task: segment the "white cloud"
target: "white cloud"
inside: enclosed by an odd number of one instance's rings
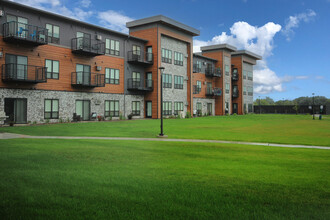
[[[273,39],[276,34],[281,30],[281,25],[269,22],[264,25],[260,27],[250,25],[246,22],[241,21],[233,24],[233,25],[230,29],[230,35],[223,31],[220,35],[213,37],[211,41],[206,41],[194,40],[194,52],[200,51],[200,46],[204,46],[208,45],[228,43],[240,49],[246,49],[257,54],[262,56],[263,60],[257,62],[254,72],[254,92],[260,94],[266,94],[275,91],[281,92],[283,89],[282,83],[287,82],[290,78],[286,77],[281,78],[277,76],[275,72],[269,69],[267,65],[266,58],[272,55],[272,51],[274,47],[273,43]]]
[[[81,6],[86,8],[90,6],[91,4],[91,0],[81,0],[80,3]]]
[[[309,79],[309,76],[305,76],[304,75],[300,76],[297,76],[294,78],[302,80]]]
[[[298,28],[301,21],[306,22],[308,22],[312,20],[316,15],[316,13],[312,10],[308,9],[307,12],[301,13],[294,16],[290,16],[286,21],[286,24],[282,31],[282,33],[286,36],[287,42],[288,40],[289,42],[294,34],[293,28]]]
[[[60,0],[10,0],[12,1],[23,4],[33,7],[59,14],[79,20],[81,20],[85,21],[93,15],[95,13],[92,11],[86,11],[80,8],[81,7],[76,7],[72,9],[70,9],[64,5],[64,3]],[[89,1],[83,0],[81,0],[87,2]]]
[[[107,10],[109,11],[99,12],[98,15],[99,20],[100,18],[100,23],[110,29],[126,33],[128,33],[128,29],[126,27],[126,22],[132,21],[133,19],[127,16],[120,12],[118,12],[111,10]]]

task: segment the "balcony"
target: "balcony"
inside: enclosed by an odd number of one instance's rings
[[[213,67],[207,67],[205,70],[205,75],[208,77],[221,77],[221,69],[219,68],[214,69]]]
[[[9,42],[15,43],[24,44],[35,46],[47,44],[48,42],[48,30],[45,28],[13,21],[9,22],[7,22],[3,24],[3,37],[4,41]]]
[[[233,98],[238,98],[239,96],[239,91],[236,87],[236,90],[234,86],[233,88],[232,95]]]
[[[221,96],[222,92],[221,88],[217,88],[207,87],[206,90],[205,94],[207,95],[205,96]]]
[[[153,54],[151,53],[146,53],[142,51],[128,51],[128,56],[127,60],[129,63],[141,65],[152,65],[153,63]]]
[[[144,92],[153,91],[153,80],[143,80],[139,79],[129,78],[127,81],[127,89],[133,91],[142,91]]]
[[[72,72],[71,75],[71,85],[77,87],[104,87],[105,85],[105,76],[106,75],[102,74],[87,72]]]
[[[201,92],[201,88],[196,85],[193,85],[193,94],[199,94]]]
[[[2,80],[5,82],[12,82],[31,83],[42,83],[47,81],[46,76],[46,67],[37,66],[20,64],[15,64],[12,63],[8,64],[3,64],[2,67]]]
[[[194,64],[193,67],[193,72],[196,73],[200,73],[201,71],[201,67],[196,64]]]
[[[232,72],[232,80],[234,81],[238,81],[239,77],[238,71],[237,68],[234,68]]]
[[[93,40],[89,38],[79,37],[80,38],[75,38],[71,39],[71,45],[72,53],[89,56],[93,56],[104,55],[105,53],[105,43],[101,41],[97,40]]]

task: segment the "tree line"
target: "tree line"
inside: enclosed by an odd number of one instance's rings
[[[287,100],[289,99],[275,101],[271,98],[267,96],[268,97],[266,97],[262,99],[257,99],[254,101],[254,105],[297,105],[312,105],[313,103],[313,97],[300,97],[293,100]],[[314,104],[317,105],[325,105],[330,104],[330,99],[329,99],[324,96],[314,96]]]

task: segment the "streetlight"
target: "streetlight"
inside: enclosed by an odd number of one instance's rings
[[[165,69],[165,67],[161,67],[163,66],[159,67],[161,79],[161,91],[160,89],[161,95],[160,93],[161,97],[161,123],[160,128],[161,126],[161,131],[158,137],[165,137],[163,131],[163,73]]]
[[[313,115],[313,120],[315,120],[314,109],[314,93],[312,93],[313,99],[312,111]]]

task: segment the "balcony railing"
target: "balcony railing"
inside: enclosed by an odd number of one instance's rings
[[[209,67],[205,69],[205,75],[208,77],[221,77],[221,70],[220,68],[216,68],[216,69],[212,67]]]
[[[239,76],[237,68],[234,68],[232,72],[232,79],[233,81],[237,81],[239,78]]]
[[[221,96],[222,92],[221,88],[217,88],[207,87],[206,90],[205,94],[207,95],[205,96]]]
[[[201,91],[201,87],[196,86],[198,85],[193,85],[193,94],[199,94]]]
[[[2,67],[2,80],[5,82],[13,82],[32,83],[42,83],[47,81],[46,76],[46,67],[37,66],[20,64],[15,64],[12,63],[8,64],[3,64]]]
[[[142,51],[128,51],[128,57],[127,59],[129,63],[145,65],[152,65],[153,63],[153,54],[151,53],[146,53]]]
[[[18,43],[34,45],[34,46],[39,45],[47,44],[48,42],[48,30],[45,28],[32,25],[28,24],[26,24],[14,21],[10,21],[3,24],[3,35],[4,41]]]
[[[236,90],[234,86],[233,88],[232,95],[233,98],[235,98],[239,97],[239,91],[237,88]]]
[[[193,72],[196,73],[200,73],[201,71],[201,67],[200,67],[196,64],[194,64],[193,67]]]
[[[71,75],[71,82],[72,86],[83,87],[104,87],[105,85],[105,75],[103,74],[87,72],[72,72]]]
[[[127,81],[127,88],[128,90],[143,91],[152,91],[153,89],[153,80],[146,80],[131,78],[130,77]]]
[[[92,56],[104,55],[105,53],[105,43],[101,41],[88,38],[80,37],[79,38],[75,38],[71,39],[71,44],[72,52],[78,54]]]

